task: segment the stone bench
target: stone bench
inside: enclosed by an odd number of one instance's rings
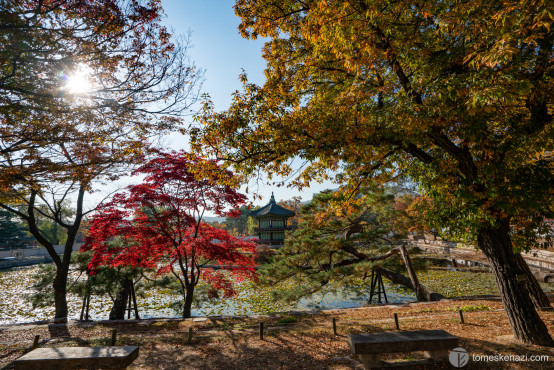
[[[38,348],[17,359],[14,363],[14,370],[34,369],[49,370],[76,369],[123,369],[130,365],[139,355],[139,346],[107,346],[105,347],[71,347],[49,348]]]
[[[449,354],[448,351],[457,347],[458,343],[458,337],[454,336],[443,330],[423,330],[419,331],[407,331],[389,332],[369,334],[354,334],[348,336],[348,342],[351,349],[354,354],[359,356],[363,362],[366,369],[382,366],[379,358],[380,354],[417,351],[424,351],[426,357],[435,361],[439,361],[447,359]]]

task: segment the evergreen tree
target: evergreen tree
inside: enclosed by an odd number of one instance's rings
[[[25,229],[21,223],[17,222],[14,214],[10,212],[0,209],[0,247],[17,248],[23,248],[26,243],[30,239],[26,233],[25,234]]]
[[[247,235],[247,228],[248,216],[249,212],[248,206],[244,205],[240,207],[240,214],[236,217],[226,217],[225,221],[226,229],[231,235],[238,236],[243,236]]]
[[[315,195],[312,201],[302,207],[298,228],[285,239],[285,246],[279,250],[272,263],[265,266],[261,272],[262,282],[271,285],[283,280],[293,278],[296,283],[290,289],[279,293],[279,298],[294,300],[321,290],[324,286],[339,287],[348,287],[358,281],[371,275],[371,270],[377,270],[394,281],[405,283],[409,280],[398,273],[404,270],[395,241],[405,236],[393,233],[394,221],[398,214],[394,207],[394,196],[376,188],[365,187],[354,194],[350,188],[341,188],[336,191],[327,190]]]

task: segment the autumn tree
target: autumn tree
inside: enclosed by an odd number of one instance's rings
[[[402,217],[398,218],[395,225],[397,229],[421,235],[431,234],[436,239],[437,236],[451,236],[447,230],[441,230],[440,207],[435,207],[432,198],[427,197],[416,194],[402,194],[396,199],[395,209],[402,213]]]
[[[544,218],[552,215],[554,134],[552,122],[554,17],[549,2],[432,1],[423,3],[355,0],[347,1],[237,0],[235,10],[242,20],[239,30],[245,38],[268,38],[263,51],[267,80],[263,87],[248,83],[243,75],[244,91],[235,95],[231,108],[217,114],[208,102],[197,126],[192,131],[195,148],[232,162],[247,176],[261,168],[272,174],[289,175],[296,169],[289,164],[291,159],[298,158],[308,163],[293,183],[301,187],[334,171],[338,181],[364,182],[370,179],[384,182],[398,175],[407,175],[422,187],[423,194],[455,206],[451,223],[472,230],[477,246],[486,255],[495,277],[515,337],[522,342],[550,346],[554,343],[539,315],[528,292],[528,284],[536,282],[512,242],[516,232],[532,241],[537,225],[544,228]],[[512,227],[515,223],[525,225],[522,233]]]
[[[443,197],[435,193],[435,197],[425,196],[418,196],[412,199],[403,217],[398,220],[405,224],[409,223],[409,230],[417,230],[435,235],[439,235],[448,239],[464,243],[477,244],[478,236],[476,227],[472,227],[473,220],[470,215],[461,215],[459,209],[465,206],[465,201],[451,196]],[[538,214],[531,217],[512,217],[510,224],[510,237],[515,260],[521,273],[520,278],[525,275],[525,286],[530,300],[537,310],[552,310],[549,299],[543,290],[520,253],[533,247],[548,246],[552,245],[551,227],[543,221],[543,217]],[[538,237],[544,234],[544,240]]]
[[[93,255],[89,266],[92,272],[100,266],[130,266],[156,269],[158,274],[171,274],[179,281],[183,298],[182,317],[190,317],[195,288],[201,279],[212,286],[211,294],[229,297],[235,294],[232,280],[255,279],[255,244],[245,242],[241,239],[230,235],[227,231],[210,226],[202,220],[205,213],[210,212],[222,217],[239,215],[238,207],[247,199],[230,185],[233,178],[231,173],[218,167],[214,161],[206,161],[182,152],[163,153],[137,169],[134,174],[146,176],[141,184],[129,187],[127,193],[116,194],[112,201],[101,207],[91,222],[89,234],[81,250],[93,250]],[[119,246],[109,243],[115,238],[132,241]]]
[[[292,199],[283,200],[278,203],[281,206],[294,212],[295,214],[296,215],[290,218],[291,226],[293,229],[297,227],[299,222],[300,216],[300,210],[302,206],[302,198],[299,196],[293,196]]]
[[[157,137],[174,129],[180,124],[179,116],[185,114],[197,95],[200,73],[186,58],[187,39],[172,39],[168,30],[160,24],[163,13],[158,0],[100,0],[96,1],[80,0],[16,1],[6,0],[0,4],[0,50],[0,207],[16,214],[27,223],[30,233],[47,249],[57,269],[53,285],[56,309],[55,318],[62,321],[67,317],[66,285],[72,247],[83,218],[89,210],[84,208],[85,195],[93,190],[94,184],[103,184],[116,179],[131,168],[138,159],[142,160]],[[63,256],[59,256],[38,225],[40,218],[50,220],[63,228],[67,235]],[[75,207],[74,217],[64,218],[62,205],[69,200]]]

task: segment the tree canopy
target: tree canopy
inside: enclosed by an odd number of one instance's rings
[[[201,73],[187,58],[188,39],[172,39],[168,30],[159,23],[164,12],[157,0],[121,1],[103,0],[91,2],[82,0],[14,1],[4,1],[0,14],[2,21],[0,59],[0,166],[1,173],[0,190],[7,191],[17,184],[42,181],[57,182],[77,181],[86,187],[101,176],[112,179],[118,172],[114,169],[142,156],[151,138],[176,127],[179,121],[176,116],[184,114],[195,98]],[[77,83],[90,85],[85,91],[75,92],[70,89]]]
[[[161,23],[163,11],[158,0],[70,0],[24,1],[5,0],[0,3],[0,191],[0,207],[16,214],[27,223],[30,233],[48,250],[59,274],[55,280],[56,318],[67,317],[65,288],[72,247],[81,222],[87,211],[83,207],[85,194],[96,184],[116,179],[145,157],[158,137],[178,127],[182,116],[194,101],[200,84],[201,72],[187,58],[188,40],[175,38]],[[38,225],[39,217],[51,219],[68,233],[64,253],[59,257]],[[64,217],[62,203],[71,199],[75,204],[75,215],[69,219]]]
[[[537,282],[530,275],[516,283],[515,275],[526,274],[522,256],[513,252],[512,238],[525,235],[530,241],[538,228],[547,228],[542,220],[552,215],[554,190],[554,129],[552,124],[554,15],[547,1],[523,2],[519,1],[485,2],[432,1],[423,3],[355,0],[349,1],[237,0],[235,10],[242,22],[239,28],[245,38],[267,37],[263,55],[267,63],[265,86],[251,85],[243,75],[244,90],[234,95],[232,107],[223,112],[214,112],[208,101],[192,132],[195,148],[230,161],[248,177],[261,167],[271,174],[290,175],[296,170],[289,162],[296,157],[307,164],[292,184],[301,187],[316,179],[326,179],[332,170],[337,180],[358,183],[371,180],[385,181],[400,175],[407,175],[421,186],[425,193],[451,209],[447,227],[468,230],[491,263],[515,335],[521,341],[554,346],[546,328],[529,302],[526,281]]]
[[[268,80],[263,88],[246,82],[243,93],[235,95],[234,104],[226,112],[214,113],[208,105],[199,120],[205,124],[200,141],[217,155],[238,162],[247,173],[258,169],[260,160],[267,162],[266,171],[282,174],[293,172],[287,161],[297,156],[311,162],[297,180],[299,186],[316,177],[323,178],[329,169],[339,171],[339,178],[381,177],[385,179],[404,171],[427,186],[430,193],[456,198],[467,207],[455,207],[466,222],[500,217],[528,217],[552,212],[552,162],[553,136],[551,120],[552,76],[552,34],[549,26],[552,19],[545,2],[537,2],[531,7],[481,4],[431,2],[418,6],[405,2],[395,2],[333,1],[323,7],[321,2],[281,1],[268,4],[263,1],[237,1],[236,12],[242,18],[241,31],[245,37],[271,37],[264,49]]]

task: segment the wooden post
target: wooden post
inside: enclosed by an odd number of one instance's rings
[[[193,329],[191,325],[188,330],[188,335],[187,342],[190,346],[192,343]]]
[[[136,300],[136,296],[135,292],[134,283],[131,284],[131,289],[133,301],[135,314],[135,318],[136,320],[140,319],[139,312],[138,313],[138,308]]]
[[[370,297],[368,303],[371,303],[372,301],[373,296],[375,291],[375,272],[372,268],[372,271],[370,283]]]
[[[408,274],[418,301],[427,301],[425,295],[422,291],[417,276],[413,267],[411,261],[404,244],[399,246],[399,248],[402,256],[408,272]]]
[[[333,334],[336,335],[337,335],[337,331],[336,318],[332,318]]]
[[[264,338],[264,323],[262,322],[260,322],[259,327],[259,336],[260,340],[263,340]]]
[[[394,313],[394,320],[395,322],[396,330],[400,330],[399,326],[398,315],[397,313]]]
[[[111,346],[115,346],[116,344],[116,329],[114,329],[112,330],[111,339]]]
[[[382,292],[384,297],[385,303],[388,303],[388,300],[386,294],[385,288],[382,277],[382,275],[379,271],[378,276],[378,281],[380,285],[379,294],[379,303],[381,303],[381,298],[380,300],[381,292]]]
[[[386,295],[385,288],[380,270],[372,270],[371,280],[370,285],[370,295],[368,303],[371,303],[374,295],[377,294],[378,298],[378,303],[381,304],[382,302],[381,298],[381,294],[383,294],[386,303],[389,303]]]
[[[88,322],[89,316],[90,296],[90,291],[87,291],[84,296],[83,299],[82,307],[80,315],[80,320],[82,321],[83,319]]]
[[[86,302],[85,320],[86,321],[90,320],[89,319],[89,315],[90,301],[90,296],[91,296],[90,292],[88,292],[86,298],[87,301]]]
[[[459,311],[459,315],[461,324],[464,324],[465,323],[462,310],[457,310]]]
[[[86,302],[86,292],[83,298],[82,306],[80,316],[80,317],[81,322],[84,318],[84,315]]]
[[[132,293],[133,292],[129,291],[128,296],[128,302],[126,310],[127,312],[127,319],[130,319],[132,307]]]
[[[38,346],[39,341],[40,337],[40,335],[35,335],[32,347],[32,349],[36,349]]]

